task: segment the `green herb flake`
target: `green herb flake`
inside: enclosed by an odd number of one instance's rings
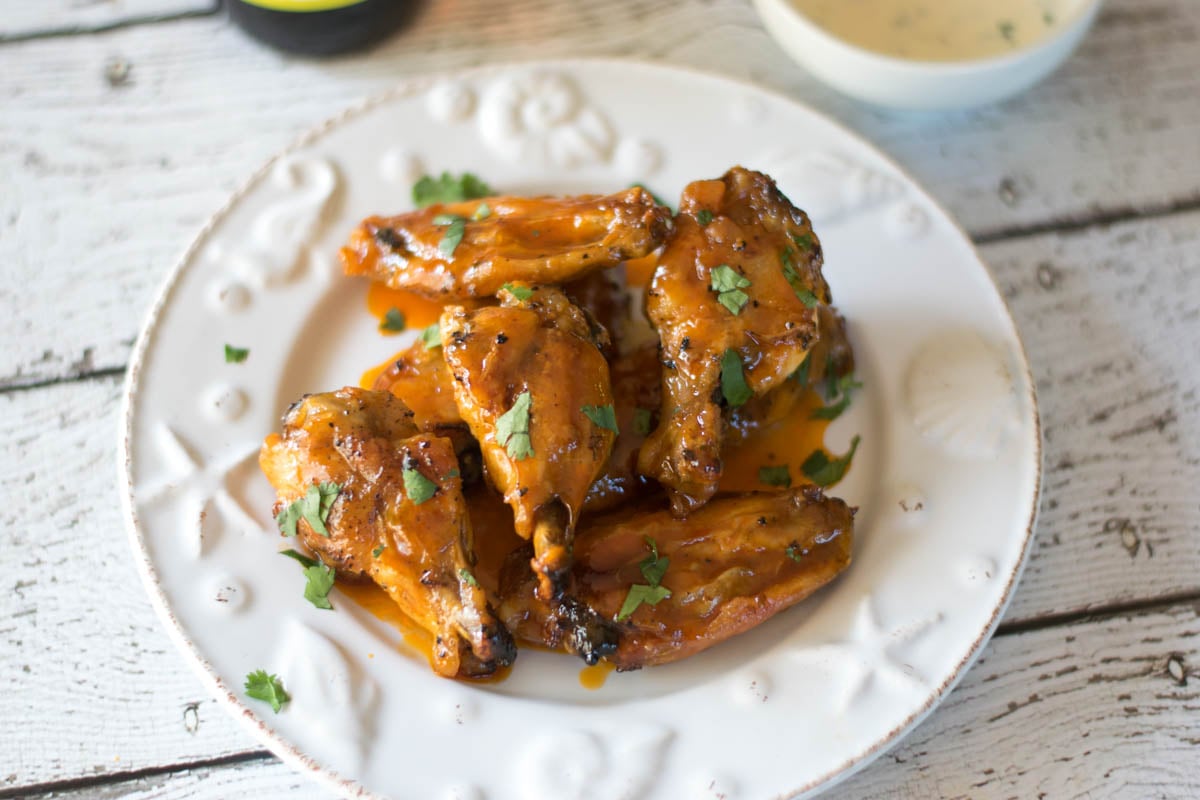
[[[830,460],[824,451],[819,450],[810,455],[801,466],[803,473],[815,484],[822,487],[827,487],[835,484],[842,479],[849,468],[854,455],[860,442],[860,437],[856,435],[852,438],[850,451],[844,456]]]
[[[377,559],[384,553],[387,547],[386,544],[381,543],[377,547],[372,550],[372,556]]]
[[[740,356],[736,349],[731,348],[726,350],[721,359],[720,374],[721,389],[725,400],[730,407],[739,407],[749,400],[754,394],[746,382]]]
[[[506,283],[500,288],[510,294],[518,300],[522,302],[528,301],[533,295],[533,289],[523,284]]]
[[[1043,20],[1046,26],[1053,26],[1056,20],[1055,16],[1052,12],[1046,11],[1043,15]]]
[[[640,436],[648,436],[652,429],[652,411],[641,407],[635,409],[633,421],[634,431]]]
[[[334,585],[336,576],[333,568],[302,554],[290,548],[279,553],[293,559],[301,564],[306,580],[304,597],[317,608],[325,610],[333,610],[332,606],[328,599],[328,595]]]
[[[812,234],[807,232],[802,234],[792,234],[791,238],[801,252],[808,252],[814,249],[816,243]]]
[[[584,415],[598,427],[612,431],[615,434],[619,434],[619,430],[614,407],[611,403],[603,406],[597,406],[587,405],[583,406],[581,410]]]
[[[480,585],[474,575],[466,568],[460,568],[458,574],[461,579],[472,587],[479,588]]]
[[[647,536],[645,541],[652,554],[638,564],[641,571],[649,586],[656,587],[660,584],[669,564],[669,558],[660,557],[654,538]]]
[[[250,352],[248,348],[238,348],[228,344],[224,344],[224,357],[226,363],[241,363],[246,360]]]
[[[704,227],[711,223],[714,218],[712,212],[706,209],[703,209],[696,213],[696,219],[699,224]]]
[[[454,203],[493,195],[492,189],[475,175],[469,172],[457,177],[448,172],[443,172],[440,177],[424,176],[415,183],[412,189],[412,196],[415,206],[422,208],[437,203]]]
[[[285,690],[280,679],[274,674],[269,675],[263,670],[258,670],[250,673],[246,676],[244,689],[248,697],[269,703],[276,714],[281,710],[282,706],[289,701],[290,697]]]
[[[405,330],[406,326],[406,319],[404,314],[395,307],[391,307],[387,311],[379,326],[380,331],[393,332],[401,332]]]
[[[656,204],[670,208],[670,206],[659,196],[643,184],[638,182],[631,184],[630,188],[639,188],[645,191],[649,194]]]
[[[809,382],[810,371],[811,367],[811,352],[806,354],[804,359],[799,366],[788,378],[797,382],[803,386],[807,386]]]
[[[280,530],[286,536],[295,536],[297,532],[296,526],[300,519],[304,519],[316,533],[328,537],[329,533],[325,525],[330,510],[340,491],[340,486],[332,482],[326,482],[318,485],[310,485],[304,497],[295,501],[281,511],[275,518]]]
[[[433,324],[423,329],[419,337],[423,344],[426,350],[431,350],[442,346],[439,322]]]
[[[815,308],[819,303],[818,297],[813,293],[807,289],[794,289],[795,293],[798,299],[809,309]]]
[[[505,447],[509,456],[515,460],[523,460],[533,455],[530,433],[530,415],[532,399],[528,390],[516,396],[512,407],[496,420],[496,440]]]
[[[438,245],[438,249],[446,259],[451,259],[456,249],[463,239],[465,232],[466,218],[451,214],[439,214],[433,217],[433,224],[445,227],[445,231]]]
[[[414,505],[420,505],[430,499],[437,493],[438,485],[426,477],[416,469],[406,468],[402,472],[402,476],[405,492]]]
[[[671,596],[671,590],[662,586],[651,586],[639,584],[631,585],[629,592],[616,617],[616,621],[623,621],[629,618],[635,610],[643,604],[654,606]]]
[[[836,403],[814,410],[811,415],[811,419],[835,420],[851,405],[851,394],[853,390],[862,388],[862,384],[854,379],[853,374],[847,374],[837,380],[837,389],[840,399]]]
[[[785,549],[785,553],[789,559],[797,563],[802,563],[802,558],[806,553],[799,547],[798,543],[793,542]]]
[[[741,290],[752,286],[751,281],[727,265],[723,264],[712,269],[710,276],[710,289],[718,293],[718,301],[734,315],[739,314],[749,300],[749,296]]]
[[[1011,43],[1015,43],[1015,26],[1013,22],[1006,20],[1002,20],[997,23],[997,26],[1001,36],[1007,41]]]
[[[317,565],[319,562],[293,549],[288,549],[280,552],[279,554],[293,559],[302,565],[302,567],[307,568]]]
[[[806,307],[813,308],[819,303],[819,299],[804,283],[793,261],[794,253],[790,247],[785,247],[780,253],[784,276],[796,295]],[[793,237],[798,245],[803,237]]]
[[[488,203],[481,203],[472,215],[472,220],[479,221],[488,218],[492,213]]]
[[[786,488],[791,486],[792,482],[790,471],[787,465],[781,465],[777,466],[763,466],[758,469],[758,478],[761,483],[767,485]]]

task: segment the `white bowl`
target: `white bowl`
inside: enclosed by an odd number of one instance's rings
[[[961,61],[918,61],[889,56],[860,47],[825,30],[800,11],[791,0],[753,0],[767,31],[792,58],[836,90],[871,103],[892,108],[930,110],[970,107],[992,103],[1025,90],[1052,72],[1075,50],[1095,18],[1104,0],[1084,0],[1054,33],[1008,54]]]

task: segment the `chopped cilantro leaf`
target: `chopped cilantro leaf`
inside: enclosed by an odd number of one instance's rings
[[[248,348],[240,348],[234,347],[228,344],[224,344],[224,355],[226,363],[241,363],[246,360],[250,352]]]
[[[487,203],[481,203],[472,215],[472,219],[476,221],[482,220],[488,218],[491,214],[491,209]]]
[[[279,552],[280,554],[296,560],[302,566],[304,574],[307,580],[304,592],[304,598],[319,609],[332,610],[333,608],[328,599],[328,595],[335,583],[335,573],[334,569],[317,560],[308,557],[292,549]]]
[[[804,386],[807,386],[809,382],[809,377],[811,365],[811,352],[805,356],[799,367],[788,377]]]
[[[806,307],[813,308],[818,304],[819,300],[816,296],[804,283],[793,261],[793,250],[789,247],[785,247],[780,254],[780,258],[783,265],[783,274],[796,295]],[[798,245],[803,237],[794,237]]]
[[[386,544],[381,543],[377,547],[372,550],[372,556],[375,558],[379,558],[386,549]]]
[[[838,379],[836,384],[840,399],[837,403],[814,410],[810,417],[814,419],[832,420],[837,418],[850,406],[852,390],[862,388],[862,384],[854,379],[853,374],[847,374]]]
[[[587,405],[583,406],[581,410],[584,415],[598,427],[609,430],[615,433],[619,434],[619,430],[614,407],[611,403],[603,406],[597,406]]]
[[[794,289],[795,293],[798,299],[808,308],[814,308],[819,304],[819,300],[814,293],[807,289]]]
[[[706,209],[703,209],[696,213],[696,220],[702,227],[706,226],[712,222],[713,218],[712,212]]]
[[[530,433],[530,413],[532,400],[529,391],[525,391],[516,397],[512,407],[496,420],[496,440],[505,447],[509,456],[515,460],[523,460],[533,455]]]
[[[466,219],[460,216],[451,214],[440,214],[433,217],[433,224],[445,227],[445,231],[438,245],[439,250],[445,258],[450,259],[461,242],[465,233]]]
[[[245,692],[248,697],[268,702],[275,713],[279,712],[282,706],[290,700],[290,696],[286,692],[279,678],[273,674],[269,675],[263,670],[258,670],[248,674],[245,680]]]
[[[436,349],[442,345],[440,333],[440,327],[439,323],[435,323],[423,329],[419,337],[423,343],[426,350]]]
[[[714,268],[710,274],[710,288],[718,293],[718,301],[734,315],[739,314],[749,300],[749,296],[740,289],[752,286],[751,281],[727,265],[722,264]]]
[[[671,596],[671,590],[662,586],[651,586],[640,584],[631,585],[629,592],[616,617],[616,621],[623,621],[629,618],[634,611],[643,604],[654,606]]]
[[[390,332],[400,332],[405,330],[406,324],[406,319],[404,314],[395,307],[391,307],[387,311],[379,326],[380,330]]]
[[[652,429],[652,415],[650,410],[640,407],[635,409],[633,423],[635,432],[641,436],[648,436]]]
[[[518,300],[522,302],[528,301],[533,295],[533,290],[527,286],[522,284],[506,283],[502,285],[502,289],[512,295]]]
[[[474,575],[466,568],[460,568],[458,572],[460,578],[471,586],[478,588],[480,585]]]
[[[305,568],[314,566],[319,562],[293,549],[288,549],[280,552],[280,554],[295,560]]]
[[[488,196],[494,193],[487,184],[471,173],[464,173],[457,178],[448,172],[444,172],[437,178],[426,175],[415,183],[412,190],[412,199],[419,209],[435,203],[452,203]]]
[[[833,485],[842,479],[849,467],[860,442],[860,437],[856,435],[852,438],[850,451],[844,456],[832,460],[821,450],[817,450],[806,459],[801,466],[803,473],[816,485],[826,487]]]
[[[282,533],[287,536],[295,536],[297,523],[301,518],[308,522],[313,531],[328,538],[329,533],[324,524],[328,517],[329,512],[340,491],[340,486],[332,482],[326,482],[318,485],[310,485],[304,497],[295,501],[281,511],[276,517],[276,521]]]
[[[1001,36],[1007,41],[1011,43],[1015,41],[1015,26],[1013,22],[1006,20],[1002,20],[997,23],[997,26]]]
[[[643,184],[641,183],[633,183],[629,188],[640,188],[647,192],[658,205],[670,207],[663,199]]]
[[[777,466],[763,466],[758,469],[758,478],[761,483],[772,486],[785,487],[791,487],[792,480],[789,469],[787,465],[781,465]]]
[[[815,244],[815,241],[811,233],[804,233],[802,234],[792,234],[791,238],[801,252],[806,252],[812,250]]]
[[[405,468],[402,472],[402,477],[406,494],[414,505],[419,505],[427,501],[435,495],[438,488],[437,484],[427,478],[415,469]]]
[[[651,552],[650,556],[639,563],[639,567],[648,584],[653,587],[658,587],[669,565],[669,558],[659,556],[655,540],[648,536],[644,539]]]
[[[739,407],[749,400],[753,395],[745,380],[741,359],[736,349],[731,348],[726,350],[722,357],[720,369],[721,390],[724,398],[730,407]]]
[[[788,558],[798,563],[801,563],[803,555],[806,553],[800,549],[798,543],[793,542],[786,548],[785,553]]]

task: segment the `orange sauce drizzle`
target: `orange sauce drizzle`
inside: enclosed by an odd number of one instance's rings
[[[808,482],[799,466],[815,451],[824,449],[824,437],[829,421],[811,418],[812,411],[825,405],[819,394],[811,389],[794,395],[794,401],[782,395],[780,400],[793,406],[786,409],[771,409],[779,417],[755,430],[742,442],[728,449],[722,454],[723,472],[719,487],[720,492],[762,491],[771,488],[759,480],[759,467],[787,465],[793,486]]]
[[[658,263],[658,256],[656,252],[643,257],[624,262],[627,286],[641,288],[648,285]]]
[[[370,313],[381,322],[390,309],[395,308],[404,315],[407,329],[424,328],[438,321],[443,305],[407,291],[393,289],[380,282],[372,282],[368,290],[367,299],[367,306]]]
[[[402,355],[403,351],[399,351],[391,357],[383,362],[372,367],[365,371],[360,378],[359,386],[364,389],[373,389],[376,381],[380,375],[392,366]]]
[[[616,669],[616,665],[607,661],[602,661],[594,665],[582,668],[579,674],[579,682],[582,687],[590,691],[594,691],[602,688],[610,674]]]

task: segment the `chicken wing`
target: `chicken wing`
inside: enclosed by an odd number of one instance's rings
[[[808,486],[781,492],[720,496],[682,521],[667,511],[628,510],[609,517],[592,518],[579,527],[573,571],[579,599],[608,619],[619,620],[620,632],[616,651],[606,657],[622,671],[666,663],[690,656],[755,626],[813,593],[847,567],[852,555],[854,510],[838,499],[826,498],[818,487]],[[500,614],[518,640],[551,647],[559,646],[555,630],[533,595],[533,582],[515,570],[506,570],[501,577]],[[630,597],[636,591],[647,599],[630,609]]]
[[[767,175],[736,167],[719,180],[696,181],[684,190],[675,226],[646,293],[646,312],[662,340],[662,396],[660,421],[639,453],[639,471],[668,487],[674,513],[680,517],[702,506],[714,493],[721,474],[722,408],[739,406],[753,395],[766,393],[796,370],[818,338],[818,305],[830,303],[829,289],[821,275],[822,251],[806,215],[787,200]]]
[[[335,392],[307,396],[291,408],[284,417],[282,435],[269,436],[260,453],[260,466],[278,493],[277,512],[283,511],[316,485],[333,486],[336,495],[323,522],[325,536],[305,517],[296,522],[297,537],[311,550],[345,577],[367,576],[381,586],[408,617],[435,636],[432,667],[443,676],[482,677],[513,661],[516,651],[511,635],[498,621],[486,595],[472,575],[472,530],[464,503],[454,449],[448,439],[418,432],[411,411],[392,394],[349,387]]]
[[[546,601],[562,593],[570,564],[573,532],[589,488],[609,458],[615,436],[609,369],[595,337],[602,332],[556,288],[522,286],[500,292],[501,305],[470,311],[451,305],[442,315],[441,328],[444,356],[453,374],[457,407],[480,445],[490,479],[513,510],[516,533],[534,543],[533,569],[539,574],[541,595]]]
[[[397,354],[393,363],[377,376],[371,389],[390,392],[414,412],[412,420],[419,431],[434,433],[451,439],[460,454],[474,445],[467,425],[459,413],[454,398],[454,379],[443,357],[439,340],[431,345],[418,338],[408,349]]]
[[[530,198],[496,197],[451,204],[439,204],[395,217],[369,217],[354,231],[340,256],[347,275],[368,275],[391,286],[442,300],[493,295],[507,282],[562,283],[592,271],[648,254],[662,243],[670,227],[670,210],[656,204],[651,195],[638,186],[610,196],[587,195],[563,198]]]

